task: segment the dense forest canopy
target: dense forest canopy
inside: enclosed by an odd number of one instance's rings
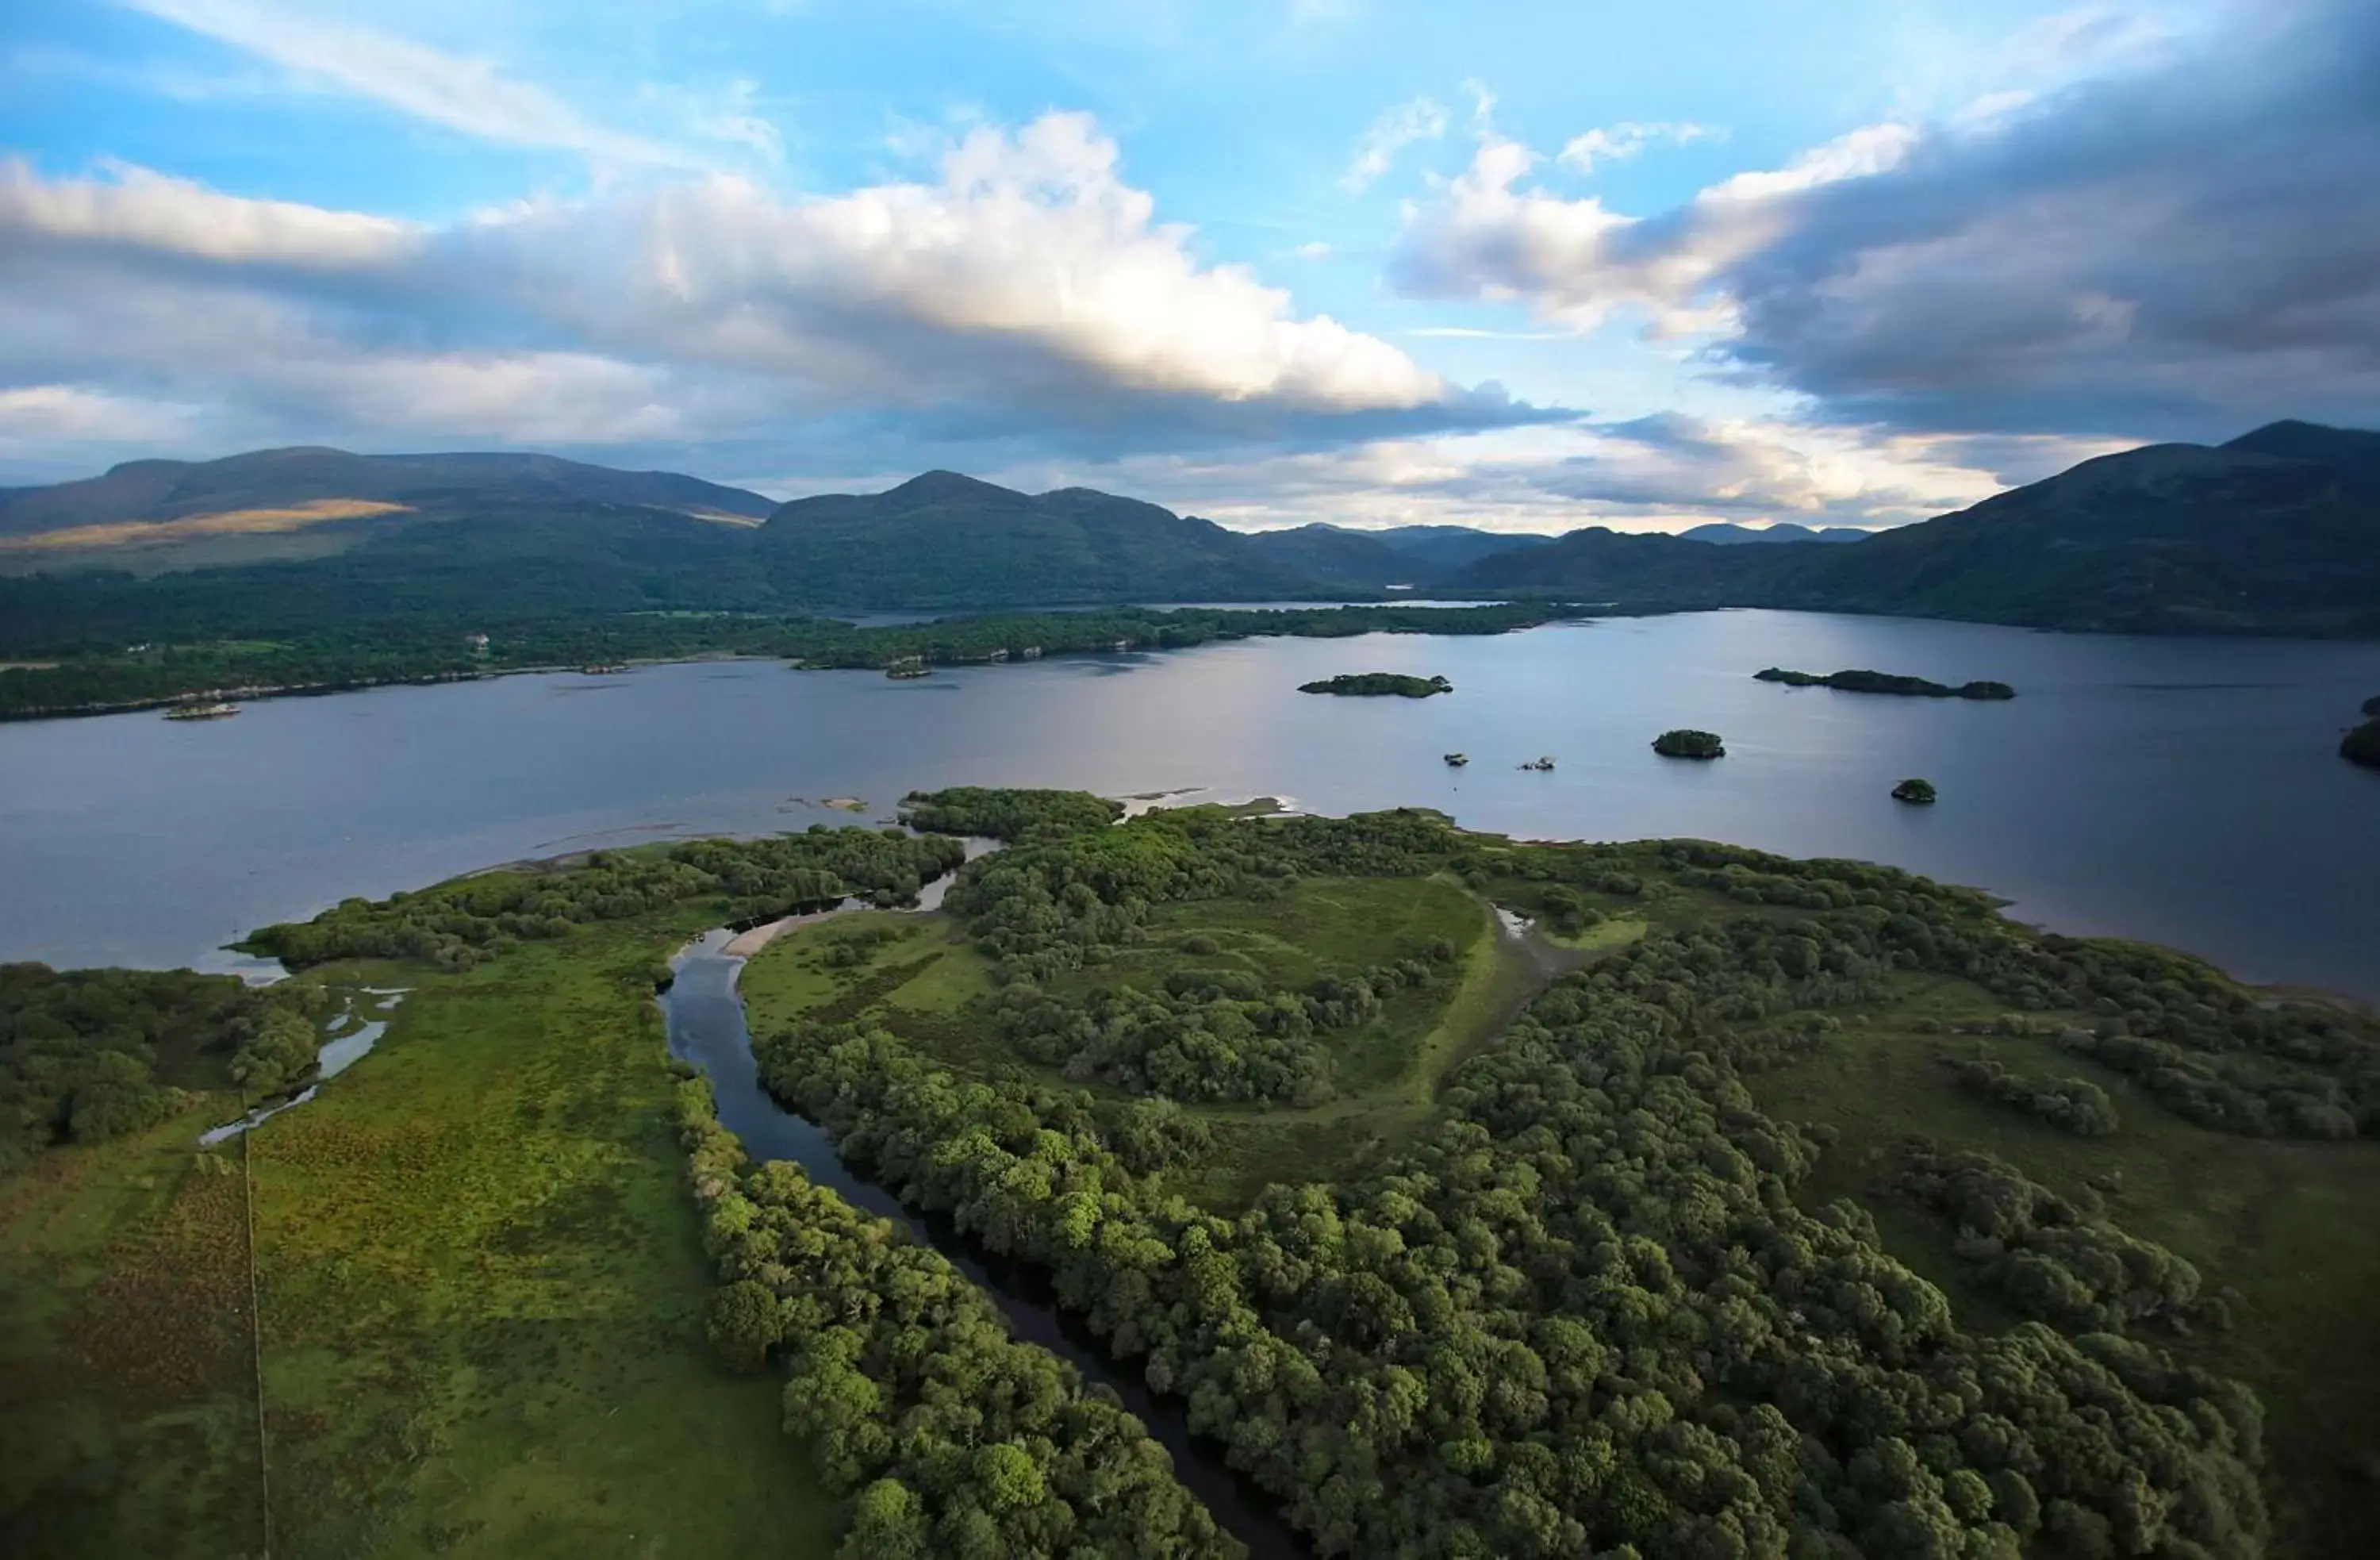
[[[256,1095],[283,1091],[312,1070],[320,1040],[317,1023],[328,999],[316,988],[252,988],[231,976],[118,969],[56,971],[37,963],[0,965],[0,1173],[14,1168],[48,1145],[100,1141],[150,1126],[178,1109],[182,1091],[237,1087]]]
[[[953,828],[1034,818],[1029,843],[970,865],[950,900],[1000,982],[981,1013],[1020,1069],[892,1010],[775,1028],[756,1042],[770,1087],[833,1130],[844,1152],[920,1208],[946,1212],[997,1252],[1027,1261],[1276,1496],[1323,1553],[1561,1554],[1633,1544],[1643,1554],[2265,1554],[2263,1413],[2249,1390],[2173,1352],[2232,1325],[2231,1309],[2191,1262],[2128,1227],[2096,1195],[2053,1192],[2005,1160],[1911,1138],[1880,1165],[1870,1195],[1936,1219],[1965,1284],[2020,1320],[1982,1328],[1888,1252],[1864,1205],[1803,1200],[1831,1139],[1760,1111],[1749,1089],[1917,981],[1960,979],[2007,1006],[1986,1029],[2054,1045],[2144,1091],[2142,1103],[2231,1133],[2380,1132],[2380,1027],[2331,1007],[2261,1000],[2196,961],[2131,945],[2044,936],[1999,919],[1985,897],[1854,862],[1797,862],[1709,844],[1540,847],[1470,836],[1423,812],[1247,822],[1196,809],[1118,823],[1058,794],[979,791],[912,799]],[[1199,1090],[1128,1068],[1070,1066],[1050,1033],[1116,1035],[1114,969],[1199,966],[1201,951],[1164,942],[1170,906],[1272,899],[1309,883],[1449,875],[1592,922],[1663,911],[1681,894],[1735,908],[1617,945],[1537,997],[1500,1042],[1455,1071],[1430,1122],[1329,1179],[1279,1179],[1234,1210],[1188,1196],[1221,1139],[1196,1134],[1159,1152],[1122,1130],[1111,1096],[1178,1112]],[[2061,1134],[2103,1139],[2124,1129],[2105,1082],[2020,1072],[1973,1050],[1939,1057],[1960,1091]],[[1086,1026],[998,1027],[1017,1005],[1081,1013]],[[1245,1029],[1225,1051],[1269,1055],[1273,1036]]]
[[[850,1530],[842,1552],[853,1560],[941,1555],[965,1560],[1081,1554],[1221,1560],[1245,1553],[1175,1478],[1168,1456],[1129,1413],[1047,1350],[1014,1341],[993,1302],[940,1255],[910,1241],[892,1222],[860,1212],[783,1161],[753,1166],[715,1116],[707,1082],[682,1084],[678,1116],[709,1250],[722,1281],[710,1308],[710,1338],[732,1365],[757,1371],[773,1351],[787,1360],[784,1429],[803,1441],[832,1491],[849,1499]]]

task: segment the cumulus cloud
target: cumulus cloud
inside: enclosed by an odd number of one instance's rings
[[[1348,166],[1340,182],[1350,191],[1362,191],[1388,172],[1405,149],[1421,141],[1442,138],[1451,124],[1446,109],[1426,95],[1382,111],[1359,139]]]
[[[1389,342],[1312,314],[1244,267],[1202,262],[1187,229],[1158,221],[1151,197],[1122,177],[1115,146],[1084,116],[1050,115],[1016,131],[980,127],[948,150],[937,177],[795,201],[724,174],[617,188],[580,201],[531,201],[438,228],[228,195],[134,168],[49,180],[21,163],[0,173],[0,384],[75,384],[226,404],[221,420],[273,425],[285,437],[455,438],[580,444],[850,437],[871,427],[948,443],[1016,436],[1082,452],[1353,439],[1563,417],[1442,381]]]
[[[1412,294],[1512,299],[1569,323],[1637,311],[1661,329],[1707,331],[1739,375],[1804,395],[1830,419],[1915,431],[2216,438],[2280,414],[2366,422],[2380,419],[2380,11],[2360,0],[2271,0],[2234,9],[2200,39],[2148,43],[2100,27],[2051,40],[2068,53],[2120,46],[2129,68],[2040,92],[2006,96],[1941,124],[1871,126],[1775,172],[1739,175],[1670,213],[1641,219],[1527,187],[1528,150],[1490,139],[1444,198],[1412,213],[1391,274]]]
[[[1409,296],[1524,301],[1544,317],[1588,330],[1622,309],[1641,311],[1673,335],[1724,327],[1730,318],[1730,300],[1717,284],[1724,268],[1756,252],[1781,234],[1781,205],[1790,196],[1836,181],[1870,176],[1899,162],[1916,137],[1908,126],[1866,127],[1803,154],[1783,169],[1740,174],[1700,193],[1688,207],[1665,218],[1640,219],[1611,211],[1597,197],[1566,198],[1524,183],[1541,159],[1529,147],[1484,129],[1473,161],[1435,202],[1412,208],[1390,265],[1391,278]]]

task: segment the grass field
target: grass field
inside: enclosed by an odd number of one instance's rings
[[[836,1516],[798,1444],[782,1434],[773,1383],[732,1377],[712,1363],[701,1329],[710,1277],[669,1113],[673,1081],[648,981],[652,959],[699,924],[699,910],[536,943],[460,977],[404,966],[323,973],[414,988],[372,1055],[250,1139],[273,1548],[274,1555],[632,1556],[832,1554]],[[258,1553],[263,1542],[240,1155],[195,1153],[196,1130],[228,1113],[216,1107],[103,1149],[55,1155],[0,1187],[8,1334],[5,1492],[19,1527],[4,1530],[13,1554],[235,1556]],[[38,1485],[42,1504],[30,1525],[21,1501]]]

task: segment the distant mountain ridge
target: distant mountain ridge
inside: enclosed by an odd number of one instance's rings
[[[929,472],[880,494],[819,495],[788,503],[668,472],[626,472],[532,454],[367,456],[303,447],[203,462],[135,461],[82,482],[0,491],[0,615],[18,618],[19,643],[104,622],[106,634],[167,621],[195,632],[270,633],[285,622],[363,622],[395,615],[560,615],[650,610],[795,612],[834,607],[950,611],[1166,601],[1316,600],[1390,591],[1480,599],[1535,597],[1648,607],[1761,606],[1933,616],[2071,629],[2380,636],[2380,433],[2283,420],[2217,446],[2162,444],[2099,458],[1952,514],[1844,543],[1726,526],[1681,536],[1619,533],[1597,526],[1547,539],[1439,526],[1356,530],[1326,524],[1254,534],[1085,487],[1030,495],[950,471]]]
[[[775,503],[757,494],[670,472],[621,470],[537,454],[487,453],[370,456],[321,447],[301,446],[259,451],[202,462],[155,459],[123,462],[98,477],[47,486],[0,491],[0,536],[23,536],[52,530],[112,523],[170,521],[204,514],[342,499],[433,506],[458,502],[574,500],[644,506],[695,515],[722,515],[757,521],[771,514]]]
[[[1315,594],[1315,580],[1270,560],[1240,533],[1144,502],[1077,487],[1030,495],[948,471],[929,471],[880,494],[821,495],[795,500],[774,510],[756,539],[771,578],[787,598],[860,607],[975,607],[1111,603],[1128,600],[1257,599]]]
[[[1601,529],[1572,532],[1545,548],[1489,557],[1436,584],[1447,593],[1525,594],[1589,600],[1657,598],[1679,605],[1767,606],[1939,617],[2090,631],[2380,637],[2380,433],[2283,420],[2218,446],[2164,444],[2100,457],[1941,518],[1876,533],[1855,547],[1790,543],[1680,553],[1681,538],[1622,536]]]
[[[1774,543],[1794,542],[1852,542],[1866,540],[1873,532],[1857,528],[1833,527],[1815,529],[1791,522],[1779,521],[1762,528],[1718,522],[1697,526],[1679,533],[1684,539],[1723,545],[1749,543]]]

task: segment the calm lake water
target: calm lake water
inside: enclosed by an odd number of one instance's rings
[[[571,674],[259,702],[229,722],[170,724],[152,713],[0,726],[0,958],[235,968],[218,945],[246,929],[508,859],[686,834],[766,831],[885,817],[905,791],[959,783],[1067,786],[1120,795],[1205,786],[1219,796],[1280,795],[1316,811],[1432,805],[1473,827],[1548,837],[1704,836],[1795,854],[1860,857],[1996,891],[2023,918],[2063,930],[2136,936],[2199,952],[2252,979],[2321,984],[2380,999],[2380,778],[2336,757],[2337,737],[2380,686],[2380,644],[2127,639],[1823,615],[1738,612],[1560,625],[1505,637],[1244,641],[1175,652],[946,671],[917,683],[753,663],[683,664],[601,677]],[[1772,664],[1819,672],[1863,666],[1948,681],[2006,679],[2022,696],[2008,704],[1885,698],[1757,684],[1749,674]],[[1447,675],[1457,691],[1424,701],[1301,696],[1299,682],[1366,669]],[[1659,760],[1646,744],[1672,725],[1722,732],[1730,757],[1709,765]],[[1943,799],[1930,810],[1893,804],[1886,792],[1906,774],[1932,778]],[[859,815],[814,805],[839,795],[868,800]],[[1559,760],[1550,774],[1515,767],[1542,752]]]

